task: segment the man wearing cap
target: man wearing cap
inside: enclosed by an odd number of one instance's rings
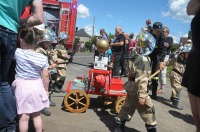
[[[160,71],[164,70],[165,66],[164,64],[164,60],[166,55],[166,47],[164,46],[165,38],[164,34],[162,33],[163,29],[162,24],[161,22],[155,22],[153,25],[153,26],[150,31],[150,32],[156,40],[156,45],[153,51],[149,56],[151,60],[151,68],[152,66],[151,74],[155,73],[158,70],[162,70]],[[158,79],[158,74],[152,78],[152,94],[151,98],[153,99],[157,99],[157,95]]]

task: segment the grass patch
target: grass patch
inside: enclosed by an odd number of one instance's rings
[[[173,68],[173,66],[167,66],[167,81],[170,81],[170,74]]]
[[[173,67],[174,66],[167,66],[167,75],[170,75],[171,70],[172,72]]]

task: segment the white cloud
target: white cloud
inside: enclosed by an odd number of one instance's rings
[[[189,0],[168,0],[169,5],[169,9],[166,11],[161,12],[162,16],[165,17],[171,17],[178,20],[182,21],[183,23],[187,23],[191,22],[192,16],[188,16],[186,12],[186,7]]]
[[[162,16],[165,17],[170,16],[170,12],[161,12]]]
[[[112,18],[114,17],[110,14],[106,15],[111,18]]]
[[[92,36],[93,30],[93,25],[86,25],[84,28],[84,29],[88,34]]]
[[[77,8],[77,16],[80,18],[86,18],[90,16],[90,13],[88,8],[82,4],[80,4]]]

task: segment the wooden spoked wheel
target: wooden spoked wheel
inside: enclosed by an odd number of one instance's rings
[[[90,100],[88,96],[85,91],[81,90],[80,90],[74,89],[76,90],[71,90],[70,92],[65,95],[64,100],[65,107],[71,112],[74,113],[80,113],[86,111],[86,109],[88,109],[90,102]]]
[[[121,97],[116,101],[115,110],[118,114],[119,113],[121,109],[121,108],[124,104],[125,100],[126,97],[124,96],[122,97]]]

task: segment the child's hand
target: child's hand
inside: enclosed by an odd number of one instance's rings
[[[67,55],[67,59],[70,59],[72,57],[69,55]]]
[[[51,68],[53,68],[57,67],[57,64],[55,63],[51,65]]]
[[[165,67],[164,62],[159,62],[159,68],[161,71],[164,70]]]
[[[144,105],[145,103],[145,98],[140,97],[139,99],[139,103],[140,105]]]

